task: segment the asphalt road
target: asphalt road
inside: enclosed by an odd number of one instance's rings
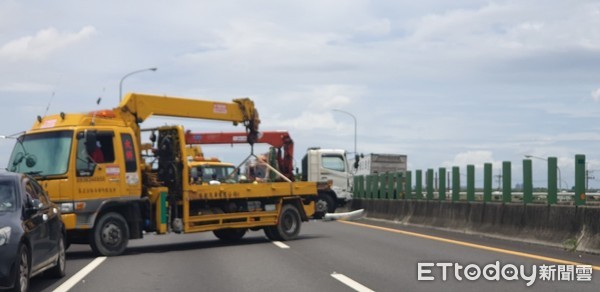
[[[210,233],[179,235],[148,236],[144,239],[132,241],[125,255],[108,258],[96,258],[87,245],[73,245],[67,252],[67,276],[59,280],[37,277],[32,279],[31,291],[267,291],[506,291],[598,291],[600,286],[600,256],[568,252],[563,250],[414,227],[409,227],[383,221],[361,220],[355,224],[340,222],[310,222],[303,225],[299,239],[281,244],[267,240],[261,232],[249,232],[242,241],[234,244],[223,243]],[[504,280],[501,275],[511,276],[512,266],[524,266],[525,277],[532,275],[532,265],[537,265],[537,273],[531,286],[525,284],[529,281],[518,275],[516,280]],[[588,264],[594,267],[591,282],[576,281],[577,274],[568,270],[578,264]],[[470,264],[477,265],[481,273],[488,267],[490,281],[480,273],[478,280],[468,280],[463,268]],[[446,281],[442,280],[442,266],[422,267],[422,276],[435,278],[428,281],[418,281],[418,263],[448,264]],[[540,279],[542,265],[566,271],[550,273],[555,276],[554,281]],[[477,268],[470,265],[469,277],[477,277]],[[458,279],[455,275],[455,263],[463,266]],[[499,280],[494,279],[493,267],[497,267]],[[86,266],[89,273],[80,278],[81,272]],[[561,276],[566,278],[573,277],[573,281],[559,280]]]

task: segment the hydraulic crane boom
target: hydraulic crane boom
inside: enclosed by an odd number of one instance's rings
[[[294,180],[293,167],[294,143],[287,131],[267,131],[258,133],[256,143],[266,143],[277,149],[277,158],[279,167],[279,171],[292,181]],[[242,132],[232,132],[226,133],[222,132],[208,133],[195,133],[187,131],[185,136],[186,144],[239,144],[247,142],[246,134]]]
[[[144,121],[152,115],[161,116],[190,118],[214,120],[231,121],[236,125],[242,122],[246,128],[247,142],[253,144],[257,138],[260,121],[258,111],[255,109],[253,101],[248,98],[235,99],[231,103],[199,100],[165,96],[134,93],[129,93],[121,103],[115,110],[116,114],[120,116],[128,125],[136,130],[135,132],[139,133],[139,128],[138,124]]]
[[[202,133],[195,133],[187,131],[186,134],[186,144],[231,144],[246,143],[246,134],[242,132],[224,132]],[[293,144],[291,137],[287,131],[263,131],[258,134],[258,139],[255,143],[265,143],[277,148],[281,147],[287,144]]]

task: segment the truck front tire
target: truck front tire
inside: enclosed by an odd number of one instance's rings
[[[295,239],[298,235],[300,231],[301,225],[301,219],[300,214],[298,210],[295,206],[290,204],[287,204],[283,206],[277,225],[273,226],[269,226],[264,228],[265,235],[272,241],[286,241]]]
[[[267,238],[272,241],[279,241],[281,240],[277,233],[277,227],[275,226],[269,226],[264,228],[264,232]]]
[[[109,212],[100,217],[91,233],[90,246],[95,253],[105,256],[116,256],[122,254],[127,247],[129,236],[129,229],[126,221],[124,217],[118,213],[113,212]]]
[[[287,204],[283,206],[279,220],[277,226],[277,233],[280,240],[285,241],[295,239],[298,235],[300,231],[301,225],[301,219],[300,214],[298,210],[295,206],[290,204]]]
[[[317,200],[315,204],[315,212],[313,216],[316,219],[322,219],[326,212],[327,213],[333,213],[335,210],[335,202],[333,198],[329,195],[325,194],[319,194],[317,198]]]

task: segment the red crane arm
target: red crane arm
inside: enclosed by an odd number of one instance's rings
[[[280,172],[284,174],[287,178],[293,181],[294,180],[293,171],[293,141],[287,131],[267,131],[258,133],[258,140],[254,143],[266,143],[277,149],[277,158]],[[247,143],[247,133],[243,132],[230,132],[196,133],[188,131],[185,136],[186,144],[240,144]]]

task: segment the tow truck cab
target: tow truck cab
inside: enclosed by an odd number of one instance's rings
[[[135,142],[135,135],[132,129],[117,119],[111,119],[100,113],[62,115],[61,114],[40,119],[31,130],[18,137],[8,163],[8,170],[32,175],[40,182],[49,195],[51,200],[60,206],[63,221],[67,230],[88,230],[93,228],[99,210],[109,207],[119,208],[126,205],[126,201],[138,202],[142,191],[141,176],[138,160],[139,149]],[[141,236],[141,229],[133,223],[131,230],[134,238]],[[87,241],[70,238],[76,241]]]

